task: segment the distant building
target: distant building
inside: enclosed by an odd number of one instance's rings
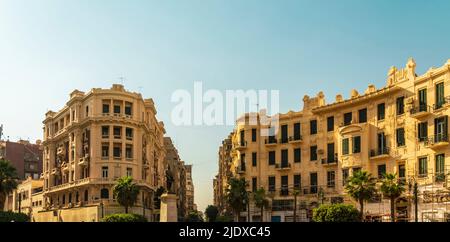
[[[42,172],[42,166],[43,152],[42,146],[39,139],[36,144],[32,144],[28,141],[22,140],[17,141],[19,142],[5,141],[0,141],[0,159],[5,159],[9,161],[16,170],[18,176],[20,180],[25,180],[29,177],[35,180],[39,179]]]
[[[186,175],[186,192],[187,208],[187,212],[194,211],[196,210],[196,206],[194,203],[194,187],[192,177],[192,165],[185,165]]]
[[[43,180],[34,180],[28,177],[28,179],[19,184],[15,190],[6,197],[5,206],[4,210],[6,211],[21,212],[33,217],[33,215],[43,210]]]

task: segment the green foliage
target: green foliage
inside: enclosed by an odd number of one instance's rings
[[[136,203],[140,188],[134,183],[132,178],[128,176],[124,176],[126,177],[119,178],[116,185],[114,187],[113,192],[116,199],[119,204],[125,207],[125,213],[128,213],[128,208],[133,206]]]
[[[18,177],[17,176],[16,169],[7,160],[1,159],[0,162],[0,206],[1,210],[4,207],[4,203],[8,194],[14,190],[17,186],[17,181]]]
[[[360,215],[357,209],[351,205],[339,204],[331,204],[329,205],[321,205],[313,210],[313,221],[316,222],[360,222]]]
[[[370,173],[361,170],[354,173],[352,177],[350,177],[347,184],[345,188],[350,196],[354,199],[359,202],[360,206],[360,214],[361,220],[363,217],[364,205],[364,201],[368,201],[375,195],[376,191],[376,180],[372,177]]]
[[[186,222],[204,222],[203,219],[198,212],[199,211],[192,211],[186,216],[185,221]]]
[[[17,213],[10,211],[0,211],[0,222],[13,222],[11,221],[18,222],[29,222],[30,220],[29,216],[23,213]]]
[[[219,213],[219,211],[217,207],[212,205],[209,205],[205,210],[205,214],[207,218],[208,222],[215,222]]]
[[[220,215],[216,218],[216,222],[233,222],[233,220],[232,216],[223,215]]]
[[[226,189],[226,193],[225,198],[227,203],[233,210],[236,216],[244,209],[249,200],[248,192],[246,190],[247,184],[244,178],[231,178],[228,182],[228,188]]]
[[[396,174],[386,174],[383,179],[382,182],[380,189],[383,194],[383,196],[389,198],[390,200],[391,206],[391,221],[394,222],[395,220],[395,200],[400,197],[405,190],[405,188],[404,184],[397,179]]]
[[[113,214],[105,217],[100,221],[105,222],[147,222],[147,220],[144,216],[135,214]]]

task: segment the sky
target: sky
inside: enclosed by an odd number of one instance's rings
[[[327,100],[332,101],[338,92],[348,97],[353,87],[362,93],[371,82],[378,88],[385,85],[387,72],[390,66],[404,67],[410,56],[417,61],[417,73],[422,74],[431,66],[442,66],[450,57],[450,38],[449,23],[450,1],[444,0],[427,1],[407,0],[387,1],[325,0],[239,0],[216,1],[210,0],[141,0],[0,0],[0,95],[2,102],[0,113],[0,124],[4,124],[4,132],[11,140],[26,139],[33,141],[42,138],[42,123],[46,110],[56,111],[63,107],[74,89],[87,91],[95,87],[108,88],[114,83],[124,84],[126,89],[142,93],[144,97],[154,99],[159,119],[165,122],[167,135],[172,137],[182,159],[193,166],[195,201],[202,212],[213,200],[212,180],[217,172],[218,148],[233,126],[208,126],[178,127],[171,122],[171,112],[176,104],[171,101],[171,94],[178,89],[193,91],[194,82],[201,81],[204,89],[232,90],[241,89],[280,90],[280,112],[302,109],[303,95],[315,96],[322,89]]]

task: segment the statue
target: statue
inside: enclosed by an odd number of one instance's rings
[[[170,169],[166,169],[166,180],[167,192],[169,193],[173,193],[171,194],[175,193],[173,187],[173,185],[174,179],[170,171]]]

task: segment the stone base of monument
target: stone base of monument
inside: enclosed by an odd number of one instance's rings
[[[177,222],[178,218],[177,213],[177,196],[174,194],[170,194],[166,193],[162,195],[161,196],[160,217],[160,222]]]

